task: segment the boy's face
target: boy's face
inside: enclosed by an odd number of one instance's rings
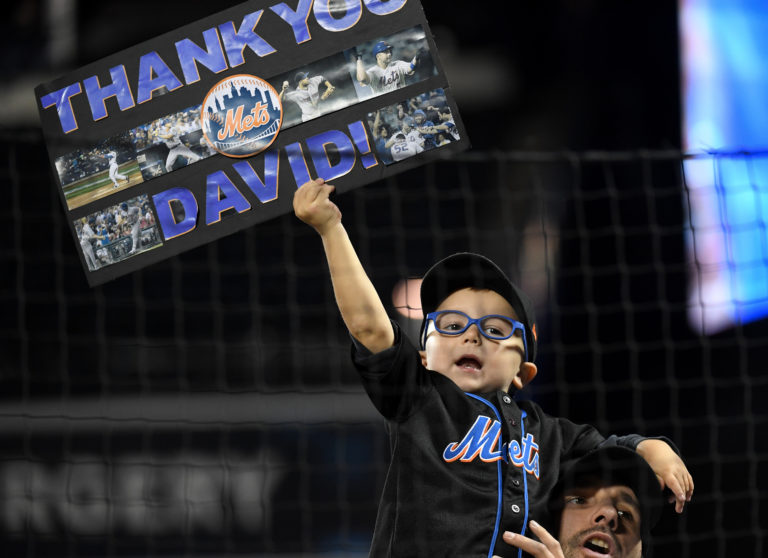
[[[442,334],[436,330],[431,320],[428,325],[425,348],[421,353],[424,366],[451,379],[465,392],[482,393],[500,390],[508,391],[511,385],[521,390],[537,373],[534,363],[523,363],[524,348],[522,336],[518,333],[505,340],[492,340],[481,335],[475,324],[459,335]],[[495,291],[465,288],[454,292],[441,303],[437,310],[458,310],[474,318],[495,314],[519,320],[509,303]]]

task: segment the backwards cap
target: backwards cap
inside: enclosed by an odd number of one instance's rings
[[[424,316],[436,310],[442,301],[455,291],[465,288],[487,289],[495,291],[508,301],[525,327],[528,361],[534,362],[537,351],[535,316],[532,304],[528,298],[517,286],[513,284],[500,268],[489,259],[478,254],[465,252],[451,255],[433,265],[424,275],[420,289],[421,305]],[[424,321],[422,329],[427,325]]]
[[[607,446],[593,450],[585,455],[564,464],[561,469],[560,479],[551,494],[550,505],[551,510],[559,515],[564,505],[563,497],[568,489],[588,485],[590,480],[599,479],[603,486],[622,485],[631,488],[638,499],[641,516],[642,555],[647,558],[650,554],[650,531],[657,523],[661,515],[664,501],[663,494],[655,474],[644,458],[631,449],[618,446]]]

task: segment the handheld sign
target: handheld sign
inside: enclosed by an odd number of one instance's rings
[[[293,191],[312,178],[321,177],[343,192],[424,163],[434,156],[466,149],[469,144],[420,3],[416,0],[290,0],[278,3],[256,0],[238,5],[95,62],[34,90],[54,177],[90,285],[97,285],[292,210]]]

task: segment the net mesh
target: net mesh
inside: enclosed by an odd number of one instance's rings
[[[388,457],[384,427],[360,388],[349,358],[349,341],[335,305],[319,238],[289,214],[93,289],[88,288],[51,179],[42,141],[35,130],[5,130],[0,136],[5,203],[0,206],[2,232],[0,410],[0,544],[13,556],[366,555]],[[337,197],[349,233],[386,306],[410,336],[418,333],[418,322],[396,309],[392,292],[445,254],[466,250],[484,253],[509,272],[534,299],[539,319],[539,376],[523,393],[552,414],[596,425],[603,433],[667,435],[680,447],[697,485],[696,496],[682,517],[666,511],[655,536],[655,557],[764,556],[768,493],[767,378],[768,334],[765,321],[739,322],[714,334],[700,334],[689,319],[692,306],[702,316],[708,299],[690,292],[698,273],[734,262],[706,259],[707,250],[690,248],[694,233],[731,229],[727,220],[702,224],[692,215],[692,189],[683,170],[689,158],[678,152],[468,153],[452,160],[442,160]],[[720,193],[722,164],[763,164],[765,154],[699,155]],[[750,225],[765,234],[767,212],[757,211]],[[754,180],[746,186],[762,200],[768,186]]]

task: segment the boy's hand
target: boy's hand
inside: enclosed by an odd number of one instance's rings
[[[563,558],[563,552],[560,543],[545,529],[532,520],[529,524],[534,534],[542,541],[540,542],[522,535],[506,531],[503,535],[503,540],[508,544],[521,549],[535,558]],[[499,558],[495,555],[494,558]]]
[[[668,500],[675,503],[675,509],[677,513],[682,513],[685,503],[691,500],[694,489],[694,484],[691,476],[682,460],[668,444],[662,440],[646,439],[639,443],[636,450],[648,463],[656,474],[662,489],[669,489],[673,496]]]
[[[313,227],[321,236],[341,221],[341,213],[339,209],[329,198],[335,187],[331,185],[327,185],[321,177],[306,183],[296,190],[293,200],[293,206],[295,214],[300,220]]]

